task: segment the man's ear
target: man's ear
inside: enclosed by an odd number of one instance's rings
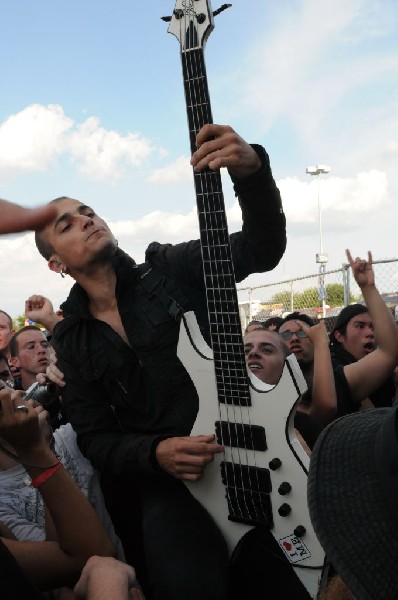
[[[10,366],[16,367],[19,368],[21,367],[20,361],[18,357],[16,356],[12,356],[11,358],[10,356],[8,363],[9,361]]]
[[[344,340],[344,335],[338,331],[336,330],[334,333],[334,338],[335,338],[337,342],[342,343]]]
[[[63,269],[63,267],[62,262],[59,261],[57,257],[50,257],[50,258],[48,261],[48,265],[49,269],[57,273],[60,273]]]

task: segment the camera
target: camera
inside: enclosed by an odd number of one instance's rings
[[[64,422],[59,386],[53,383],[41,384],[35,381],[26,391],[26,393],[23,399],[27,400],[31,399],[41,404],[44,409],[48,411],[50,417],[50,421],[54,429]]]
[[[39,384],[38,382],[34,382],[27,390],[23,400],[27,400],[31,399],[36,401],[43,405],[43,407],[47,409],[49,404],[51,404],[58,396],[58,387],[53,384]]]

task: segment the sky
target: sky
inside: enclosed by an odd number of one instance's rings
[[[112,0],[55,2],[48,0],[18,0],[1,4],[0,73],[2,84],[0,107],[0,197],[28,206],[37,206],[65,194],[92,206],[109,223],[122,248],[140,262],[150,241],[174,243],[199,237],[182,76],[179,40],[167,31],[168,23],[162,20],[185,0]],[[346,247],[356,256],[365,256],[370,249],[376,261],[398,257],[396,237],[398,214],[398,12],[395,0],[233,0],[232,6],[215,17],[215,27],[204,47],[204,53],[214,122],[232,126],[246,141],[264,145],[270,157],[273,174],[279,188],[287,220],[288,244],[280,264],[269,273],[254,274],[238,285],[238,289],[317,273],[316,255],[320,250],[320,217],[322,228],[322,251],[328,255],[326,270],[338,269],[346,260]],[[58,307],[74,282],[51,272],[36,250],[32,232],[0,237],[2,273],[0,308],[15,317],[24,313],[24,301],[32,294],[44,294]],[[229,232],[240,230],[241,216],[228,174],[223,170],[222,177]],[[331,172],[316,177],[306,174],[307,166],[328,165]],[[222,5],[212,1],[213,12]]]

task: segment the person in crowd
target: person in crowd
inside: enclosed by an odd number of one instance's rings
[[[272,316],[265,320],[262,324],[264,328],[270,331],[278,331],[280,326],[283,322],[283,318],[279,316]]]
[[[10,347],[11,341],[15,332],[11,316],[3,310],[0,310],[0,351],[4,352],[7,358],[9,364],[9,368],[11,372],[12,378],[17,381],[20,379],[20,369],[12,364],[10,361]]]
[[[9,359],[10,355],[10,343],[15,331],[12,320],[11,316],[6,312],[4,310],[0,310],[0,351],[4,352]]]
[[[11,339],[10,346],[10,363],[20,370],[20,381],[14,385],[14,389],[28,390],[31,385],[36,382],[36,377],[38,373],[45,373],[49,363],[49,343],[45,334],[37,327],[33,325],[28,325],[18,330]]]
[[[52,527],[51,520],[46,512],[46,507],[41,497],[34,488],[27,483],[27,474],[24,466],[20,464],[13,448],[8,445],[0,437],[0,443],[4,449],[0,454],[0,522],[9,532],[12,536],[21,541],[40,541],[52,539],[54,534]],[[49,422],[49,415],[38,402],[34,402],[34,407],[38,413],[43,436],[65,468],[95,509],[117,551],[117,557],[121,560],[125,560],[123,549],[120,542],[116,535],[108,513],[106,509],[97,474],[88,460],[83,456],[78,448],[75,434],[69,424],[62,426],[53,432]]]
[[[288,350],[278,334],[275,332],[266,330],[262,327],[248,332],[244,337],[244,350],[246,362],[249,371],[263,382],[273,386],[278,383],[282,374],[285,359],[288,355]]]
[[[263,322],[258,320],[251,320],[247,325],[244,332],[246,334],[254,330],[263,328]]]
[[[106,553],[106,548],[111,555],[113,551],[108,537],[102,538],[104,532],[98,524],[98,520],[90,505],[81,493],[76,496],[77,487],[66,473],[56,476],[51,489],[47,483],[40,491],[46,500],[46,505],[55,523],[59,542],[47,542],[43,544],[35,542],[22,543],[13,541],[13,536],[7,532],[7,546],[0,536],[0,562],[2,574],[1,591],[3,597],[30,600],[43,600],[43,596],[32,581],[38,581],[37,569],[39,563],[42,559],[48,568],[47,577],[57,577],[59,558],[65,559],[68,570],[73,570],[77,575],[86,557],[95,554]],[[49,205],[33,209],[25,208],[17,204],[0,199],[0,234],[13,233],[40,228],[47,224],[56,214],[55,207]],[[15,428],[15,434],[19,439],[15,440],[12,432],[9,440],[14,448],[18,448],[18,442],[24,444],[19,453],[20,460],[25,454],[28,460],[39,458],[44,463],[50,459],[47,454],[48,448],[43,448],[44,456],[40,454],[40,449],[29,445],[31,439],[20,432],[25,431],[26,425],[21,423],[23,429]],[[3,434],[2,423],[2,411],[0,411],[0,434]],[[32,474],[36,476],[38,469],[32,467]],[[75,510],[70,516],[70,507],[73,503]],[[82,536],[82,521],[84,525],[84,536]],[[6,403],[11,392],[7,391]],[[14,416],[22,413],[15,411]],[[51,455],[50,461],[56,458]],[[34,433],[30,427],[29,432]],[[124,600],[122,595],[119,600]],[[8,546],[12,548],[11,553]]]
[[[279,327],[278,331],[288,350],[295,355],[307,384],[311,383],[313,377],[314,359],[314,349],[311,340],[301,326],[304,324],[311,328],[315,324],[312,318],[304,313],[294,311],[285,317]]]
[[[396,506],[398,487],[398,406],[361,411],[344,416],[330,423],[321,433],[314,447],[310,462],[307,493],[310,516],[316,534],[325,551],[332,575],[328,588],[320,598],[324,600],[359,600],[372,599],[395,600],[398,596],[398,572],[396,568],[396,559],[398,555],[398,524]]]
[[[344,307],[337,317],[335,324],[330,334],[330,348],[333,365],[345,365],[350,364],[363,358],[375,350],[376,346],[375,332],[372,320],[367,307],[365,305],[357,303]],[[391,406],[395,395],[395,381],[394,372],[389,375],[380,387],[369,395],[369,397],[362,401],[361,405],[364,409],[368,408],[386,406]]]
[[[46,413],[40,406],[34,407],[33,401],[23,402],[18,391],[13,391],[2,383],[0,394],[0,422],[1,456],[3,460],[17,460],[26,472],[26,477],[30,481],[24,485],[40,497],[48,512],[48,527],[52,531],[47,540],[37,541],[21,541],[1,522],[1,541],[13,556],[23,573],[23,582],[33,595],[35,589],[44,591],[66,586],[74,586],[86,562],[92,555],[109,556],[115,557],[116,553],[115,547],[93,507],[63,466],[61,462],[49,445],[45,432]],[[9,598],[16,597],[15,590],[19,588],[18,575],[19,570],[2,547],[1,558],[11,566],[12,572],[2,573],[1,591]]]
[[[61,305],[65,318],[54,326],[53,341],[60,369],[65,375],[63,397],[68,417],[77,434],[81,449],[97,468],[112,474],[112,491],[121,484],[128,493],[119,493],[116,504],[120,516],[120,501],[128,499],[129,512],[123,521],[132,521],[133,499],[139,501],[150,593],[152,598],[226,598],[228,550],[222,534],[209,514],[194,498],[184,481],[194,482],[205,475],[205,467],[223,448],[209,431],[197,436],[190,435],[198,410],[198,398],[195,386],[176,354],[182,311],[193,310],[205,339],[210,339],[200,240],[175,245],[152,243],[146,251],[146,264],[139,266],[121,250],[105,222],[89,207],[74,199],[63,197],[52,202],[58,214],[51,224],[35,234],[37,247],[53,272],[71,275],[76,281],[66,302]],[[228,167],[242,210],[243,230],[232,234],[230,240],[236,280],[240,281],[251,273],[268,271],[278,265],[286,246],[285,221],[279,191],[272,176],[268,155],[262,147],[248,145],[231,127],[214,124],[203,126],[196,138],[197,150],[190,161],[196,173]]]
[[[376,332],[378,341],[378,347],[357,361],[343,365],[333,365],[337,402],[336,411],[333,418],[359,410],[363,401],[383,384],[391,375],[398,362],[398,330],[393,319],[391,312],[386,305],[376,287],[372,262],[372,256],[369,251],[367,260],[357,257],[353,259],[348,249],[346,253],[356,282],[361,290]],[[284,341],[289,343],[289,350],[295,353],[307,382],[309,386],[308,394],[304,395],[303,401],[309,406],[312,401],[312,379],[313,363],[310,358],[313,351],[310,340],[306,339],[305,332],[298,333],[300,327],[290,319],[280,326],[279,333]],[[325,417],[322,421],[323,427],[331,420],[325,412]]]
[[[8,361],[6,354],[2,351],[0,349],[0,380],[4,382],[8,382],[12,380],[12,377]]]
[[[44,388],[39,388],[38,375],[42,373],[44,379],[40,382],[46,384],[45,374],[50,360],[50,345],[46,334],[36,326],[32,325],[28,325],[18,330],[13,337],[10,344],[10,365],[17,369],[20,375],[14,379],[13,388],[26,391],[28,395],[43,404],[50,414],[51,424],[54,429],[67,422],[67,421],[62,409],[62,400],[60,396],[58,388],[53,384],[49,384]]]
[[[303,331],[311,342],[313,355],[313,371],[312,390],[313,402],[309,405],[300,398],[297,403],[294,421],[295,428],[299,435],[302,444],[309,454],[321,429],[322,420],[327,414],[330,421],[336,412],[336,395],[332,368],[328,344],[328,337],[324,323],[320,322],[310,328],[306,323],[298,321],[292,322],[297,326],[299,331]],[[278,333],[264,330],[257,330],[247,334],[244,338],[244,349],[248,370],[265,383],[276,385],[282,374],[285,358],[289,353],[289,349]]]

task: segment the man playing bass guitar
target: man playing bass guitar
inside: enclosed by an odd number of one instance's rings
[[[228,552],[223,537],[211,517],[189,491],[184,481],[194,482],[201,478],[215,454],[224,451],[212,431],[203,431],[201,435],[190,436],[199,405],[197,391],[176,353],[183,312],[193,311],[204,338],[209,340],[209,325],[200,240],[194,240],[174,245],[153,243],[147,248],[145,264],[138,265],[120,249],[106,222],[85,204],[69,197],[60,197],[50,203],[56,210],[56,217],[36,234],[36,245],[52,271],[70,275],[75,281],[68,298],[61,306],[65,318],[54,327],[53,340],[60,369],[64,375],[62,394],[67,415],[76,432],[81,450],[112,484],[107,489],[110,509],[127,554],[132,535],[137,536],[141,527],[147,579],[134,566],[148,598],[181,600],[192,599],[220,600],[227,597]],[[195,172],[228,168],[242,212],[242,230],[229,236],[236,281],[241,281],[252,273],[269,271],[279,263],[286,246],[286,225],[279,191],[273,178],[267,153],[261,146],[248,144],[228,125],[206,124],[196,135],[196,150],[190,160]],[[33,306],[29,317],[37,316]],[[135,519],[137,527],[130,527]]]

